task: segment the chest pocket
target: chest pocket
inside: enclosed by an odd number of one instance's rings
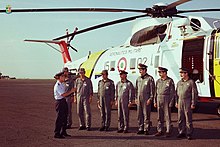
[[[183,83],[185,84],[182,83],[179,87],[178,89],[179,93],[178,91],[179,94],[184,96],[185,97],[189,97],[187,96],[191,95],[191,87],[190,83]]]
[[[107,84],[106,82],[104,86],[106,91],[109,91],[110,89],[111,84],[108,82]]]
[[[121,85],[120,86],[119,93],[124,94],[125,92],[126,94],[127,88],[128,90],[127,85],[123,84]]]
[[[190,83],[186,83],[184,86],[184,91],[187,93],[191,93],[191,88]]]
[[[142,91],[149,91],[150,83],[149,85],[149,80],[144,80],[146,81],[142,81],[141,85],[142,89],[141,87]]]
[[[83,90],[84,88],[84,82],[80,81],[79,80],[76,84],[77,88],[77,93],[80,93],[82,88]]]
[[[107,83],[106,82],[104,86],[105,90],[105,95],[108,96],[106,95],[110,96],[111,94],[111,88],[110,90],[111,86],[110,88],[111,84],[112,83],[108,82]]]
[[[161,90],[162,94],[169,94],[170,90],[170,86],[169,82],[165,82],[164,84],[163,82],[163,86]]]

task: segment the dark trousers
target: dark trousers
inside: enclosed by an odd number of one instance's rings
[[[56,135],[65,134],[66,132],[67,120],[68,108],[66,100],[64,98],[60,100],[56,100],[55,104],[55,108],[57,113],[57,116],[55,124],[55,131],[54,131]]]

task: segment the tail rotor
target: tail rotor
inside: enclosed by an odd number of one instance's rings
[[[67,47],[69,51],[69,47],[70,48],[75,51],[78,52],[78,50],[71,45],[71,42],[75,36],[76,32],[77,32],[78,28],[76,27],[69,40],[69,37],[67,37]],[[66,35],[69,36],[69,31],[70,30],[66,29]]]

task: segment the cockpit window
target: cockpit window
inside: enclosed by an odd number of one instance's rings
[[[165,32],[167,29],[167,25],[165,24],[166,25],[162,24],[164,25],[153,26],[142,29],[134,34],[131,39],[130,42],[131,45],[134,46],[139,46],[143,45],[159,43],[162,42],[166,35]]]

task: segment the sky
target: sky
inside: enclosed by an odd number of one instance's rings
[[[53,78],[54,74],[60,71],[63,66],[63,62],[61,54],[43,43],[31,43],[22,41],[25,39],[30,39],[51,40],[57,37],[64,35],[67,28],[72,32],[77,27],[83,29],[98,24],[121,18],[137,15],[139,13],[99,13],[75,12],[73,13],[13,13],[9,14],[3,13],[0,14],[0,72],[11,77],[21,78],[42,79],[49,79]],[[4,10],[7,5],[11,5],[12,9],[17,8],[45,8],[84,7],[124,8],[143,9],[152,7],[152,5],[161,2],[170,4],[176,0],[61,0],[38,0],[40,1],[32,0],[0,0],[0,9]],[[94,52],[105,49],[110,47],[122,45],[127,39],[131,35],[131,31],[134,21],[132,21],[99,29],[76,36],[70,44],[79,50],[77,53],[71,50],[70,51],[71,57],[73,61],[88,55],[89,51]],[[182,10],[208,8],[220,8],[220,0],[193,0],[177,7],[177,9]],[[201,13],[186,14],[184,15],[206,16],[204,17],[220,18],[220,12],[212,12],[208,13]]]

